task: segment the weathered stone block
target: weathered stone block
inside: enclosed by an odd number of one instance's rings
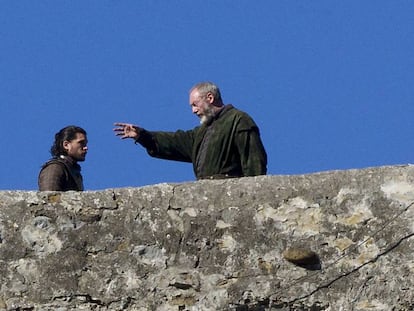
[[[68,192],[0,191],[0,310],[331,310],[414,310],[414,166],[406,165],[290,176],[264,176],[224,180],[208,180],[179,184],[162,184],[139,188],[123,188],[89,192]]]

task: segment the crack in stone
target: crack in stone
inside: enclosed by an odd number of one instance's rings
[[[375,262],[383,256],[387,255],[389,253],[399,246],[402,242],[414,236],[414,233],[411,233],[399,239],[396,243],[387,248],[382,252],[378,254],[373,258],[369,260],[361,265],[347,272],[340,275],[334,279],[327,283],[319,286],[314,290],[308,294],[290,301],[288,302],[290,303],[294,303],[301,300],[308,298],[313,295],[317,292],[322,289],[326,289],[334,283],[341,279],[342,279],[358,271],[362,268],[367,265]]]
[[[168,205],[167,210],[175,209],[176,210],[181,208],[173,208],[171,204],[171,201],[174,199],[175,195],[175,190],[177,186],[173,186],[172,189],[172,194],[168,201]]]
[[[65,295],[57,296],[53,297],[53,301],[60,300],[69,301],[69,302],[73,300],[73,299],[82,300],[79,302],[86,303],[92,303],[100,306],[104,306],[108,305],[104,303],[99,299],[92,298],[91,295],[87,294],[73,294],[69,295]]]
[[[414,236],[414,232],[409,234],[408,234],[401,238],[395,243],[380,253],[378,253],[375,257],[371,259],[359,266],[349,271],[338,276],[329,282],[325,284],[319,286],[309,293],[303,296],[283,303],[284,306],[289,306],[295,303],[310,297],[322,289],[326,289],[333,284],[338,281],[358,271],[367,265],[375,262],[382,257],[393,251],[396,248],[403,242]],[[301,278],[295,282],[292,286],[297,284],[301,280],[303,281],[316,275],[316,273],[312,274],[312,275]],[[268,274],[251,274],[247,277],[255,277],[265,276]],[[372,276],[365,280],[363,285],[361,287],[365,287],[366,283],[372,278]],[[269,307],[280,307],[279,303],[277,306],[269,302]],[[238,306],[238,308],[243,307],[247,307],[243,305],[232,304]],[[270,297],[280,292],[279,290],[278,292],[269,296]],[[237,278],[244,278],[248,276],[243,276]],[[234,277],[230,277],[225,279],[235,278]],[[248,308],[246,309],[239,309],[242,310],[249,310]]]

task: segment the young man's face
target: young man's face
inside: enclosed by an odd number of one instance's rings
[[[68,156],[72,157],[75,161],[84,161],[87,153],[88,148],[87,145],[88,142],[86,136],[82,133],[76,133],[76,137],[72,140],[68,141],[64,141],[63,146],[66,151]]]

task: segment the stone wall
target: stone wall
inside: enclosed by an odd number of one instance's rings
[[[414,166],[405,165],[292,176],[268,176],[174,184],[162,184],[139,188],[125,188],[79,193],[0,191],[0,310],[314,310],[414,310]]]

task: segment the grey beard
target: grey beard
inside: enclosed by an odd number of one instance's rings
[[[215,115],[213,110],[211,109],[212,110],[207,110],[204,115],[200,117],[200,124],[202,124],[202,125],[211,123],[212,119],[213,121],[214,115]]]

